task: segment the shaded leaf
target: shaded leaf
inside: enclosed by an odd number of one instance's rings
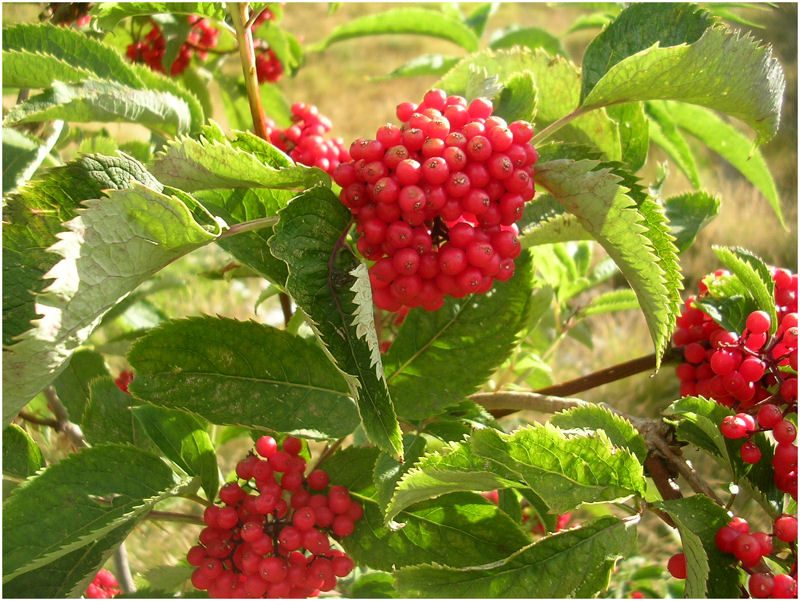
[[[63,121],[54,121],[52,130],[44,140],[36,139],[11,128],[2,128],[2,144],[3,194],[11,192],[28,182],[36,172],[48,159],[51,151],[58,140],[63,130]]]
[[[8,474],[20,479],[24,479],[32,475],[45,465],[44,459],[38,446],[24,430],[15,424],[11,424],[3,430],[2,461],[2,469],[4,474]],[[4,482],[4,493],[6,484]]]
[[[648,134],[650,140],[661,148],[686,176],[693,187],[698,191],[701,187],[700,177],[694,156],[686,140],[677,127],[674,120],[663,108],[663,103],[656,101],[645,102],[645,108],[648,118],[649,129]]]
[[[103,356],[98,352],[88,349],[78,349],[70,358],[66,367],[52,383],[59,398],[67,409],[70,420],[79,425],[90,397],[90,382],[96,378],[110,375]]]
[[[149,440],[141,428],[135,421],[131,409],[132,397],[121,390],[110,376],[96,378],[90,384],[90,397],[81,420],[83,435],[92,446],[104,443],[115,443],[128,444],[145,448],[149,444]]]
[[[394,588],[394,576],[388,572],[372,571],[361,576],[355,581],[350,589],[348,596],[352,598],[395,598],[399,597]]]
[[[707,225],[719,212],[720,198],[702,190],[697,192],[690,192],[670,197],[664,200],[664,211],[672,234],[675,238],[674,243],[680,253],[687,250],[694,242],[699,231]]]
[[[395,458],[383,452],[377,458],[374,470],[374,477],[377,494],[377,501],[381,508],[385,508],[393,495],[395,486],[400,479],[420,457],[427,447],[425,437],[409,434],[403,436],[403,451],[404,463],[400,462]]]

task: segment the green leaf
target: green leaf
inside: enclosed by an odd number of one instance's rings
[[[377,494],[377,500],[381,508],[386,507],[391,499],[396,485],[400,479],[422,455],[426,447],[425,437],[409,434],[403,436],[403,451],[404,463],[400,462],[395,458],[382,451],[375,463],[374,477]]]
[[[584,53],[582,68],[583,78],[581,96],[581,103],[608,71],[626,58],[645,50],[658,43],[662,48],[695,43],[707,28],[713,24],[713,20],[709,13],[693,4],[683,3],[644,3],[630,5],[592,41]]]
[[[514,46],[522,46],[533,50],[540,47],[550,55],[559,55],[568,58],[561,44],[560,40],[545,30],[535,27],[530,27],[524,28],[517,25],[513,25],[499,31],[493,35],[489,46],[492,50],[496,50],[510,48]]]
[[[90,385],[90,398],[81,420],[82,430],[87,441],[93,446],[104,443],[115,443],[128,444],[145,448],[149,443],[148,438],[135,421],[130,407],[133,401],[132,397],[121,390],[110,376],[94,379]]]
[[[665,152],[686,176],[695,190],[699,190],[701,186],[699,174],[694,156],[686,140],[678,129],[673,118],[663,109],[663,103],[656,101],[645,102],[645,108],[648,118],[649,131],[648,136],[651,141],[662,148]]]
[[[721,552],[717,547],[715,541],[716,532],[728,523],[730,517],[725,510],[703,495],[696,495],[691,497],[654,503],[654,505],[670,515],[678,528],[687,562],[686,596],[693,598],[732,598],[740,595],[738,574],[730,555]]]
[[[404,77],[409,77],[435,75],[441,76],[448,72],[451,68],[461,60],[460,57],[449,57],[439,54],[426,54],[415,58],[395,69],[386,75],[375,78],[376,80],[380,81]]]
[[[290,34],[270,20],[266,20],[260,25],[256,31],[256,37],[266,41],[283,67],[290,75],[296,70],[300,63],[302,56],[297,57],[293,54],[290,42]]]
[[[296,198],[279,213],[279,221],[274,227],[274,234],[269,243],[272,254],[287,263],[290,272],[285,287],[305,314],[323,348],[343,375],[357,404],[363,427],[369,439],[382,450],[397,456],[402,456],[401,434],[384,374],[374,322],[371,292],[366,266],[357,259],[343,242],[350,225],[350,213],[329,189],[319,187],[308,190]]]
[[[540,129],[560,119],[577,107],[580,93],[580,75],[575,65],[562,57],[552,57],[540,49],[533,51],[526,48],[515,47],[496,51],[488,50],[466,57],[434,85],[453,94],[465,94],[471,70],[482,69],[498,77],[503,85],[519,72],[529,71],[533,76],[536,87],[540,92],[537,99],[535,128]],[[621,156],[619,133],[617,126],[607,115],[604,110],[582,115],[570,121],[559,130],[559,137],[565,141],[591,145],[599,149],[611,160],[619,160]]]
[[[4,85],[15,87],[48,88],[55,81],[74,83],[90,78],[110,80],[137,89],[144,89],[144,83],[131,66],[118,52],[109,46],[72,28],[60,27],[47,23],[37,24],[19,24],[3,28],[3,73]]]
[[[226,15],[225,4],[213,2],[186,3],[182,2],[145,3],[141,2],[104,2],[93,5],[90,14],[97,19],[98,25],[102,30],[110,30],[120,21],[129,17],[169,13],[170,14],[200,15],[224,22]]]
[[[27,183],[40,167],[48,160],[51,151],[61,135],[63,128],[63,121],[54,121],[52,130],[44,140],[36,139],[11,128],[2,128],[2,144],[3,194],[7,194]]]
[[[20,479],[24,479],[32,475],[45,465],[44,459],[38,446],[24,430],[15,424],[11,424],[4,429],[3,433],[2,456],[2,466],[3,474],[8,474]],[[4,483],[4,491],[8,484]]]
[[[610,517],[605,517],[576,528],[544,538],[498,561],[456,569],[435,564],[414,566],[402,569],[397,573],[397,584],[400,594],[408,597],[461,598],[530,597],[547,598],[591,598],[607,586],[616,560],[636,552],[637,533],[633,524]]]
[[[217,424],[236,425],[263,430],[291,433],[312,438],[340,438],[352,432],[359,422],[347,387],[337,371],[313,342],[265,325],[222,318],[200,317],[168,322],[139,339],[129,351],[128,359],[137,374],[129,389],[132,394],[154,405],[196,413]]]
[[[74,218],[82,200],[99,197],[103,189],[129,188],[136,181],[156,190],[161,190],[160,184],[136,161],[127,156],[109,157],[96,155],[82,157],[50,172],[46,178],[36,180],[4,199],[3,223],[3,345],[11,345],[16,337],[31,328],[30,322],[38,316],[34,308],[34,294],[42,291],[48,283],[42,277],[58,262],[59,256],[46,250],[57,241],[56,234],[65,230],[62,223]]]
[[[394,576],[388,572],[372,571],[359,577],[353,584],[349,592],[348,598],[395,598],[399,597],[394,588]]]
[[[499,6],[497,2],[485,2],[487,3],[480,4],[472,11],[464,21],[467,26],[474,31],[476,36],[480,38],[484,31],[489,18],[496,12]]]
[[[162,183],[189,192],[219,188],[271,188],[300,190],[319,185],[330,185],[330,178],[320,169],[299,165],[277,168],[265,163],[250,152],[235,148],[232,144],[213,140],[195,140],[191,138],[182,138],[168,143],[165,151],[155,157],[151,171]]]
[[[480,495],[469,492],[457,492],[415,506],[412,510],[400,513],[397,518],[402,525],[399,529],[392,529],[385,525],[381,510],[375,499],[351,492],[352,497],[362,504],[365,514],[356,524],[355,531],[340,542],[346,551],[358,564],[385,571],[425,562],[455,567],[463,567],[502,559],[527,544],[530,539],[509,516]]]
[[[782,226],[786,227],[775,182],[761,153],[739,130],[724,121],[712,111],[696,106],[665,101],[664,107],[675,122],[677,126],[695,136],[730,163],[762,193],[771,206]]]
[[[742,120],[757,132],[759,144],[768,141],[777,132],[785,82],[782,68],[769,47],[761,46],[746,34],[731,33],[720,28],[710,28],[694,43],[663,48],[655,46],[624,59],[608,70],[586,96],[580,107],[581,112],[618,103],[645,100],[678,100],[712,108]]]
[[[35,598],[44,599],[67,598],[77,598],[84,595],[89,584],[118,547],[128,536],[135,526],[136,520],[124,523],[101,537],[38,568],[24,573],[3,584],[4,597],[13,598]]]
[[[111,190],[107,198],[87,200],[80,215],[66,224],[68,229],[50,249],[63,257],[45,276],[54,280],[37,298],[36,309],[43,317],[13,345],[5,349],[3,369],[4,399],[4,423],[8,423],[25,403],[60,373],[72,352],[86,340],[103,315],[141,283],[175,259],[215,239],[219,231],[208,231],[194,221],[188,208],[175,197],[169,197],[140,185],[131,189]]]
[[[111,81],[85,80],[77,84],[67,84],[56,81],[44,92],[15,107],[5,115],[4,123],[23,123],[47,121],[59,119],[71,122],[127,122],[136,123],[167,136],[190,132],[192,120],[189,107],[184,100],[167,92],[151,90],[139,90]]]
[[[406,34],[423,35],[447,40],[471,52],[477,51],[479,44],[478,38],[472,30],[461,22],[440,12],[419,8],[400,8],[357,18],[337,27],[318,45],[318,49],[324,49],[336,42],[359,37],[384,34]]]
[[[408,419],[421,419],[440,413],[443,409],[456,404],[475,391],[508,356],[517,342],[517,334],[526,322],[528,300],[532,291],[530,258],[526,252],[517,259],[515,276],[506,282],[496,284],[490,295],[471,295],[462,299],[448,298],[441,309],[433,312],[416,309],[410,311],[384,359],[387,380],[398,415]]]
[[[96,378],[103,376],[111,376],[102,355],[95,351],[87,349],[78,349],[70,358],[66,367],[52,383],[59,398],[67,409],[70,420],[79,425],[90,397],[90,382]]]
[[[778,323],[774,298],[774,283],[768,267],[760,257],[745,249],[718,246],[714,246],[713,249],[718,258],[742,283],[755,301],[759,310],[767,312],[771,318],[770,334],[774,334],[777,329]]]
[[[451,444],[438,452],[424,456],[400,481],[387,512],[387,519],[391,519],[400,511],[424,499],[434,498],[444,493],[466,489],[479,490],[513,487],[517,488],[530,487],[551,513],[565,513],[584,503],[608,502],[635,494],[644,495],[645,482],[641,465],[629,451],[615,447],[603,431],[575,434],[562,432],[550,424],[522,427],[509,435],[489,428],[475,431],[469,439],[457,445]]]
[[[501,116],[509,123],[518,120],[533,121],[536,112],[537,92],[532,73],[524,72],[512,76],[505,84],[500,94],[496,97],[494,114]]]
[[[581,223],[605,249],[620,269],[636,294],[644,313],[658,357],[662,355],[668,343],[676,315],[678,293],[675,282],[677,267],[674,249],[663,231],[664,225],[654,211],[640,211],[627,193],[628,189],[620,185],[621,178],[606,167],[599,168],[596,161],[555,160],[537,166],[535,181],[557,198],[567,210],[576,215]]]
[[[641,308],[633,290],[627,289],[618,289],[603,293],[593,299],[579,310],[579,316],[584,317],[611,312],[636,309]]]
[[[351,491],[357,492],[364,496],[374,496],[374,485],[373,470],[380,453],[378,449],[372,446],[366,447],[350,446],[335,453],[325,460],[323,468],[329,475],[331,484],[338,484],[344,486]]]
[[[607,114],[618,124],[622,154],[621,159],[632,173],[642,168],[646,162],[649,146],[649,127],[645,116],[643,103],[627,103],[607,107]]]
[[[584,31],[582,30],[603,28],[614,19],[614,15],[607,12],[595,12],[595,13],[584,15],[577,17],[571,26],[565,33],[565,35],[578,31]]]
[[[526,204],[523,216],[519,223],[520,231],[519,239],[522,247],[527,248],[543,244],[579,240],[589,240],[593,237],[580,223],[577,217],[568,211],[551,195],[539,190],[535,200]]]
[[[134,417],[143,427],[150,438],[169,460],[174,462],[189,475],[200,477],[207,499],[214,500],[219,488],[219,470],[215,450],[204,424],[197,418],[186,412],[145,405],[130,408]]]
[[[150,509],[158,501],[174,494],[181,483],[175,479],[172,470],[157,457],[135,448],[119,445],[102,445],[72,454],[33,477],[16,489],[4,504],[3,535],[3,560],[4,582],[54,561],[72,551],[86,546],[125,523],[129,523]],[[41,511],[42,506],[49,509],[45,512]]]
[[[699,231],[705,227],[719,212],[720,198],[702,190],[697,192],[691,192],[669,197],[664,202],[664,211],[670,227],[671,232],[675,239],[674,243],[679,252],[684,252],[693,244]]]
[[[562,429],[578,429],[601,430],[607,435],[612,444],[618,447],[627,449],[643,464],[647,454],[647,450],[645,440],[628,420],[601,406],[582,406],[554,414],[551,419],[551,423],[555,426]]]

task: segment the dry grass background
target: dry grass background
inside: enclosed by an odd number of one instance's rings
[[[764,24],[764,29],[753,30],[753,35],[772,44],[787,73],[787,89],[780,135],[761,149],[775,176],[789,229],[783,231],[764,198],[722,159],[704,153],[702,179],[708,189],[722,198],[721,215],[699,235],[697,243],[681,257],[689,292],[695,289],[698,279],[718,266],[711,244],[739,245],[753,250],[769,262],[797,269],[797,4],[786,3],[768,11],[744,9],[740,13]],[[348,141],[361,136],[371,136],[379,125],[394,118],[395,104],[407,99],[418,100],[437,78],[423,77],[382,81],[375,80],[420,54],[435,53],[458,55],[465,53],[448,42],[413,36],[382,36],[337,43],[323,52],[307,53],[305,66],[292,78],[284,78],[278,85],[289,102],[300,101],[314,104],[334,122],[334,134]],[[568,338],[561,344],[554,367],[554,381],[566,380],[599,368],[652,352],[651,344],[642,315],[631,311],[593,318],[594,350],[590,350]],[[202,313],[273,322],[280,320],[275,305],[267,301],[256,311],[253,306],[263,284],[252,282],[243,283],[192,279],[192,285],[153,297],[155,302],[170,316]],[[127,544],[134,573],[156,565],[172,565],[178,562],[197,535],[197,527],[148,522],[136,530]],[[583,396],[588,400],[609,402],[636,415],[651,415],[678,391],[669,367],[656,375],[644,374],[589,391]],[[283,26],[308,45],[320,41],[333,27],[362,15],[387,10],[386,3],[344,3],[332,16],[324,3],[287,3]],[[560,36],[586,8],[579,4],[503,3],[489,22],[483,44],[495,29],[514,24],[539,27]],[[211,249],[188,256],[167,269],[181,278],[223,265],[229,259],[219,250]],[[32,21],[38,15],[41,5],[3,4],[3,22]],[[574,61],[579,64],[583,49],[597,32],[589,31],[566,35],[562,42]],[[228,469],[245,448],[242,441],[234,441],[221,450]],[[689,190],[689,183],[673,168],[666,191],[670,194]],[[108,128],[121,137],[143,136],[139,130],[123,126]],[[222,109],[218,105],[213,118],[225,124]],[[477,5],[461,4],[465,14]]]

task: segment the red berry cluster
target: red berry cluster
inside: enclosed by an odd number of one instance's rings
[[[260,84],[266,81],[272,83],[276,82],[282,77],[284,70],[282,65],[277,56],[271,48],[268,48],[258,54],[255,59],[257,79]]]
[[[298,163],[319,168],[331,175],[341,162],[350,161],[350,156],[344,145],[342,138],[332,138],[326,140],[323,136],[331,130],[332,126],[330,119],[319,112],[317,106],[304,103],[294,103],[291,108],[293,125],[284,130],[280,129],[271,119],[267,120],[266,127],[271,143],[287,153]]]
[[[341,550],[331,548],[329,534],[339,539],[351,534],[363,511],[344,486],[329,486],[329,475],[319,468],[304,477],[306,462],[299,454],[302,448],[300,439],[287,437],[280,451],[274,438],[264,435],[256,443],[257,455],[251,454],[237,464],[235,473],[242,482],[234,481],[223,486],[219,496],[224,506],[211,505],[204,512],[205,527],[199,537],[200,543],[189,550],[187,557],[189,564],[196,567],[191,578],[194,586],[217,598],[249,597],[254,598],[301,598],[317,596],[322,591],[330,591],[336,586],[337,578],[347,576],[355,566],[353,560]]]
[[[216,46],[220,31],[210,26],[207,20],[198,16],[190,15],[187,20],[192,27],[186,41],[181,45],[177,57],[169,68],[169,74],[174,76],[182,73],[189,65],[193,53],[203,61],[207,56],[207,50]],[[145,61],[154,71],[166,72],[162,62],[166,47],[166,41],[157,24],[153,23],[150,31],[146,34],[145,39],[134,42],[127,47],[127,57],[134,62]]]
[[[797,594],[797,585],[796,564],[792,574],[772,574],[768,572],[751,570],[761,563],[762,558],[773,554],[774,538],[792,545],[797,539],[797,518],[789,515],[781,515],[775,521],[772,535],[762,532],[750,532],[749,524],[744,519],[737,517],[719,530],[715,537],[715,542],[720,551],[734,555],[741,564],[750,574],[748,588],[751,596],[757,598],[795,598]]]
[[[351,162],[341,164],[334,173],[334,179],[342,188],[340,199],[356,218],[360,253],[375,263],[369,270],[375,304],[388,311],[420,306],[429,311],[440,308],[446,295],[460,298],[472,293],[486,293],[496,280],[505,281],[514,274],[514,260],[521,251],[515,223],[521,218],[525,202],[534,197],[533,166],[539,157],[530,142],[534,130],[525,120],[508,124],[493,113],[492,101],[479,97],[469,103],[461,96],[448,96],[443,90],[431,89],[419,105],[407,101],[398,105],[396,115],[403,125],[387,124],[377,130],[376,139],[357,139],[350,147]]]
[[[105,569],[101,569],[90,584],[89,584],[85,593],[85,597],[94,599],[107,598],[113,598],[121,593],[118,582],[112,573]]]
[[[68,26],[74,23],[76,27],[83,27],[89,24],[92,17],[88,14],[92,6],[92,3],[58,2],[60,3],[50,3],[48,7],[49,15],[50,20],[56,24],[62,26]],[[40,18],[48,18],[45,12]]]

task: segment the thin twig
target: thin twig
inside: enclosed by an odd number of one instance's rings
[[[703,480],[699,476],[695,470],[681,457],[675,454],[664,440],[654,436],[653,441],[657,450],[670,462],[687,481],[695,492],[704,494],[721,506],[725,507],[725,504]]]
[[[577,398],[567,398],[534,392],[499,391],[490,393],[478,393],[471,395],[470,399],[481,405],[495,417],[500,417],[516,411],[530,410],[548,413],[552,413],[580,406],[588,406],[593,404]]]
[[[88,447],[80,427],[69,420],[68,411],[59,398],[53,386],[48,386],[43,392],[48,404],[48,406],[53,413],[58,424],[55,429],[66,434],[75,448],[83,448]]]
[[[50,418],[41,418],[37,416],[24,411],[19,411],[18,417],[28,422],[38,425],[46,426],[51,427],[55,429],[59,429],[59,424],[57,420]]]
[[[278,222],[278,217],[274,216],[251,220],[231,225],[228,229],[219,236],[218,240],[233,236],[239,234],[260,229],[274,225]]]
[[[343,438],[337,440],[333,443],[328,445],[323,451],[310,471],[310,472],[318,469],[321,464],[329,457],[340,447],[344,440]]]
[[[131,594],[137,591],[134,583],[130,568],[124,540],[114,552],[113,556],[113,560],[115,568],[115,575],[121,589],[124,594]]]

